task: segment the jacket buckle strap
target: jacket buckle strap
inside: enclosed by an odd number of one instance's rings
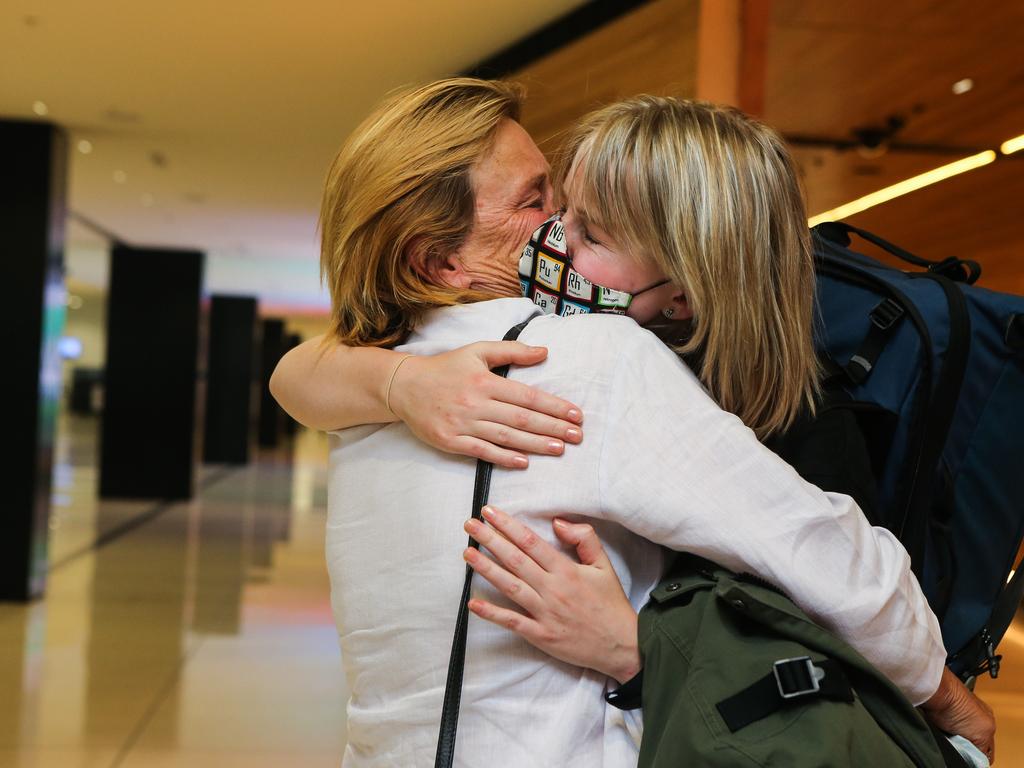
[[[824,677],[824,671],[814,666],[809,656],[805,656],[790,659],[778,660],[773,663],[773,672],[780,696],[784,699],[790,699],[816,693],[820,690],[819,680]]]
[[[840,663],[830,659],[815,662],[806,656],[775,661],[772,665],[772,671],[746,688],[718,703],[716,707],[725,724],[732,733],[752,723],[769,716],[789,706],[798,706],[820,699],[844,702],[852,702],[854,698],[853,690]]]

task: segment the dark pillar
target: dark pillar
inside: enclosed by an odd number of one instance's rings
[[[273,448],[277,446],[283,425],[284,413],[272,396],[269,390],[269,381],[274,370],[284,353],[284,320],[269,318],[263,321],[260,388],[259,441],[261,447]]]
[[[100,468],[100,495],[105,498],[146,498],[183,499],[192,497],[199,326],[203,254],[195,251],[152,248],[142,249],[119,245],[112,250],[107,319],[107,357]]]
[[[298,430],[298,423],[286,413],[284,416],[285,428],[286,434],[290,437],[294,437]],[[285,353],[290,351],[299,345],[302,341],[301,335],[297,334],[290,334],[286,336]]]
[[[0,538],[0,599],[24,601],[43,595],[47,565],[47,543],[54,434],[60,393],[61,371],[57,345],[64,323],[63,251],[66,181],[66,137],[62,130],[49,124],[0,120],[0,259],[2,266],[4,295],[0,305],[0,327],[4,328],[3,374],[0,378],[0,401],[5,404],[4,441],[13,451],[3,463],[4,533]]]
[[[210,309],[203,461],[209,463],[246,464],[249,460],[252,381],[255,357],[255,331],[257,299],[249,297],[212,296]]]

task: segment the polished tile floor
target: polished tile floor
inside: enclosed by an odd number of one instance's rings
[[[95,421],[68,418],[61,423],[50,547],[52,568],[46,600],[29,606],[0,604],[0,768],[318,768],[339,765],[345,737],[344,708],[346,696],[329,599],[323,555],[326,441],[323,435],[300,431],[293,452],[266,455],[247,469],[204,468],[199,480],[201,490],[193,502],[167,505],[96,501]],[[995,709],[999,724],[997,766],[1024,768],[1024,616],[1020,616],[1000,649],[1006,655],[1000,679],[980,681],[979,690]]]
[[[69,420],[62,423],[55,480],[50,552],[53,565],[46,600],[30,606],[0,605],[0,768],[213,768],[280,766],[316,768],[339,765],[345,738],[344,707],[346,698],[323,554],[326,441],[322,435],[300,432],[293,455],[264,455],[259,463],[243,469],[205,468],[198,481],[202,490],[194,502],[166,505],[95,501],[95,421]]]

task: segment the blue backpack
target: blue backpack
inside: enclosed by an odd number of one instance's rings
[[[846,224],[830,222],[812,229],[818,275],[818,348],[826,367],[827,385],[843,390],[868,442],[878,493],[877,523],[891,529],[908,549],[913,568],[940,623],[951,669],[967,681],[984,671],[996,678],[1000,659],[994,650],[1008,627],[1024,592],[1024,567],[1013,570],[1024,533],[1024,343],[1024,298],[972,287],[981,270],[975,262],[956,259],[934,262],[922,259],[874,235]],[[923,271],[900,271],[849,249],[852,232]]]

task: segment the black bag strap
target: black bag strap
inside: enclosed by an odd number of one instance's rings
[[[825,222],[816,226],[815,230],[828,240],[846,246],[850,243],[849,234],[854,233],[892,255],[910,264],[944,276],[957,282],[964,282],[968,284],[974,284],[980,276],[981,270],[979,263],[973,260],[951,257],[941,261],[934,261],[916,255],[872,233],[842,221]]]
[[[453,764],[463,681],[468,623],[468,606],[473,570],[467,565],[462,594],[460,601],[448,669],[434,768],[450,768]],[[481,459],[477,462],[475,485],[472,505],[472,518],[480,520],[482,508],[487,504],[491,476],[493,465]],[[504,336],[503,341],[515,341],[530,321],[526,320],[512,328]],[[510,366],[505,365],[494,370],[495,375],[506,377]],[[479,543],[470,537],[469,547],[479,548]]]
[[[733,733],[788,706],[797,705],[816,699],[849,702],[854,700],[853,690],[840,663],[831,659],[817,660],[805,657],[775,661],[769,673],[745,689],[718,703],[716,707],[729,730]]]

